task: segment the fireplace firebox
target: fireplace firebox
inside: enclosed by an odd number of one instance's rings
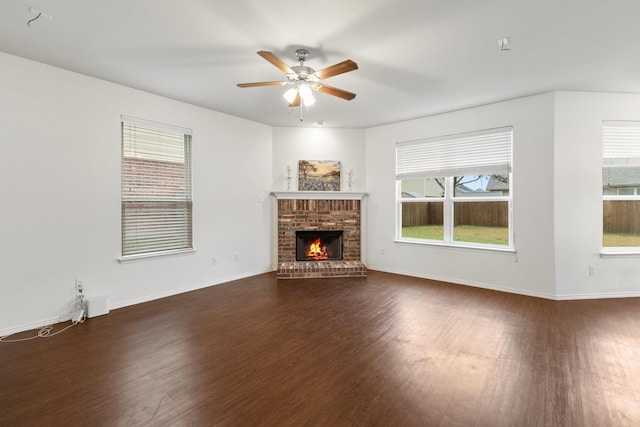
[[[312,231],[296,231],[296,261],[343,260],[343,231],[329,230],[314,230]]]

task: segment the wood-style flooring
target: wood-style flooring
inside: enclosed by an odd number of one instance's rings
[[[118,310],[73,327],[56,336],[17,343],[0,343],[0,426],[468,426],[640,426],[640,299],[553,301],[371,271],[367,278],[276,280],[273,272]]]

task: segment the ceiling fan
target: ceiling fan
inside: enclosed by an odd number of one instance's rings
[[[240,83],[236,86],[243,88],[265,86],[279,86],[290,85],[294,86],[283,95],[288,102],[290,107],[295,107],[300,106],[302,102],[307,107],[311,105],[316,101],[311,91],[317,91],[341,98],[347,100],[351,100],[355,98],[357,94],[327,85],[321,80],[358,69],[357,64],[351,60],[344,61],[317,71],[303,64],[310,53],[305,49],[296,49],[296,55],[300,65],[290,67],[274,54],[268,51],[257,51],[258,54],[286,74],[287,81],[273,81],[249,83]]]

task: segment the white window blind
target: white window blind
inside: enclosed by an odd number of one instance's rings
[[[640,165],[640,122],[624,121],[605,121],[603,124],[603,161],[604,165],[613,165],[618,166],[631,165],[636,166]]]
[[[396,179],[419,178],[431,178],[449,176],[477,175],[487,173],[502,174],[511,173],[513,128],[509,127],[499,128],[453,135],[396,143]]]
[[[191,130],[129,118],[123,115],[122,122],[122,256],[128,256],[188,249],[192,249],[192,201],[191,178]]]

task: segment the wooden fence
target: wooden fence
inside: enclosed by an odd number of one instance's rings
[[[455,206],[455,225],[496,226],[504,227],[508,226],[508,202],[469,202],[465,203],[457,202]],[[603,206],[604,228],[604,233],[625,233],[640,234],[640,201],[605,201]],[[402,207],[402,226],[430,225],[434,224],[443,225],[443,203],[404,203]]]
[[[402,203],[402,226],[429,225],[435,224],[438,225],[443,225],[443,203]]]
[[[455,225],[493,226],[500,227],[508,227],[508,202],[457,202],[454,206]],[[439,224],[443,224],[443,203],[432,203],[403,203],[402,208],[402,226],[409,226]]]
[[[623,201],[619,200],[615,201],[609,200],[603,202],[604,233],[623,233],[640,234],[640,201]]]

